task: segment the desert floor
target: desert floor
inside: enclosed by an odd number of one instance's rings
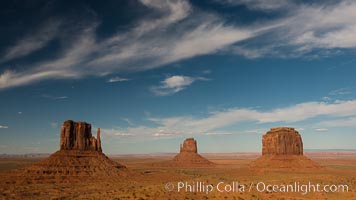
[[[110,156],[110,158],[128,167],[127,176],[118,178],[82,178],[78,181],[70,181],[62,183],[57,183],[49,181],[31,181],[17,180],[13,170],[23,168],[43,158],[0,158],[0,199],[239,199],[339,199],[356,199],[356,152],[313,152],[305,155],[321,165],[325,169],[298,171],[287,170],[273,172],[269,171],[252,170],[247,166],[250,162],[258,158],[259,154],[249,153],[211,154],[201,154],[218,165],[214,167],[204,168],[196,168],[160,167],[160,164],[172,159],[175,154],[155,155],[126,155]],[[267,185],[289,185],[293,183],[304,184],[339,185],[348,185],[348,191],[326,192],[316,192],[310,191],[305,194],[301,191],[297,192],[277,192],[257,191],[256,185],[261,182]],[[178,191],[179,182],[192,185],[201,183],[203,187],[199,189],[195,187],[195,192],[184,186]],[[213,191],[207,194],[203,189],[208,185],[212,185]],[[239,191],[224,191],[227,184],[227,189],[234,183],[233,188]],[[221,191],[216,190],[220,182],[219,188]]]

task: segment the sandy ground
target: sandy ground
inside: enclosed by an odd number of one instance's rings
[[[202,154],[217,165],[213,167],[203,168],[191,168],[159,167],[158,163],[165,162],[172,159],[173,155],[128,155],[110,156],[113,160],[125,165],[131,170],[131,174],[126,177],[105,179],[95,178],[86,178],[74,183],[56,183],[46,182],[38,183],[22,181],[18,181],[11,170],[23,168],[42,158],[6,158],[0,159],[0,199],[239,199],[327,199],[356,199],[356,153],[344,152],[322,152],[320,153],[306,153],[307,156],[324,167],[324,169],[312,170],[268,172],[251,170],[247,165],[260,155],[252,153],[220,154]],[[325,185],[335,185],[332,189],[337,188],[337,192],[328,192],[322,191]],[[265,190],[263,186],[272,188],[273,184],[279,190],[275,192]],[[284,192],[283,186],[298,190],[293,192]],[[348,191],[341,191],[341,185],[348,185]],[[313,191],[317,184],[320,184],[320,192]],[[310,188],[309,192],[306,187]]]

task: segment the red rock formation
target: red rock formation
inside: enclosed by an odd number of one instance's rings
[[[98,151],[102,152],[101,142],[100,133],[100,128],[98,128],[97,133],[97,147]]]
[[[215,164],[208,160],[197,153],[197,144],[196,140],[193,139],[195,138],[187,138],[180,146],[180,153],[176,155],[173,159],[174,166],[187,167],[197,167],[212,166]]]
[[[278,128],[273,128],[264,135],[262,139],[262,156],[255,161],[250,163],[250,167],[269,171],[280,170],[290,170],[295,171],[300,170],[321,168],[319,165],[303,155],[303,145],[301,136],[294,128],[282,127],[276,127]]]
[[[81,177],[94,177],[98,178],[105,177],[114,177],[121,176],[127,172],[121,171],[126,167],[109,159],[106,155],[102,153],[100,134],[100,128],[98,129],[97,138],[93,137],[91,133],[91,125],[84,122],[76,122],[69,120],[64,122],[61,129],[60,142],[60,150],[54,153],[47,158],[37,163],[22,170],[21,176],[33,178],[37,181],[48,181],[48,180],[56,182],[60,181],[63,182],[71,182],[74,180],[80,180]]]
[[[279,128],[273,128],[264,135],[262,141],[262,155],[303,155],[303,145],[301,135],[293,128],[281,127],[277,127]]]
[[[184,143],[180,145],[180,153],[185,152],[190,152],[197,153],[197,144],[196,140],[193,139],[195,138],[188,138],[183,142]]]
[[[92,137],[91,129],[91,125],[85,122],[75,122],[71,120],[68,120],[63,123],[61,130],[60,141],[60,150],[87,150],[102,151],[101,147],[100,134],[100,129],[98,129],[97,138],[97,140],[93,135]]]

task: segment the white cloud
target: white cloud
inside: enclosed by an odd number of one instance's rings
[[[175,134],[170,132],[166,132],[163,130],[158,130],[158,132],[153,133],[152,136],[157,137],[169,137],[174,135],[178,135],[179,134]]]
[[[151,0],[140,0],[143,4],[147,6],[158,10],[161,12],[166,13],[165,17],[152,21],[155,23],[151,23],[144,21],[143,24],[145,25],[139,26],[141,30],[145,31],[148,30],[146,29],[151,30],[157,27],[157,26],[166,25],[176,22],[187,17],[191,11],[191,6],[188,2],[183,0],[173,1]]]
[[[129,81],[130,79],[118,77],[119,76],[114,76],[116,77],[113,77],[107,80],[108,83],[120,82]]]
[[[349,88],[342,88],[334,90],[329,93],[331,95],[335,95],[333,96],[338,95],[344,95],[351,94],[351,92]]]
[[[54,96],[52,95],[45,94],[41,95],[41,97],[54,100],[62,100],[70,98],[67,96]]]
[[[315,130],[315,131],[320,132],[327,132],[329,130],[325,128],[318,128],[316,129]]]
[[[268,49],[261,48],[257,49],[247,48],[239,46],[235,46],[231,48],[230,48],[234,54],[242,55],[243,56],[248,58],[253,59],[259,58],[265,55],[268,51]]]
[[[127,132],[123,132],[119,130],[115,129],[105,129],[101,128],[100,130],[102,134],[110,136],[114,136],[127,137],[134,136],[135,134]]]
[[[356,117],[352,117],[348,118],[332,120],[323,121],[317,124],[317,125],[321,126],[332,127],[356,127]]]
[[[126,118],[120,118],[128,124],[128,125],[133,126],[134,124],[130,119]]]
[[[326,101],[330,101],[332,99],[330,97],[324,96],[326,97],[322,97],[322,100]]]
[[[346,0],[336,4],[324,5],[300,6],[295,16],[287,19],[290,23],[289,28],[289,32],[287,36],[290,40],[290,44],[300,45],[300,48],[308,51],[312,49],[319,48],[327,49],[334,48],[356,48],[356,40],[354,36],[356,33],[356,23],[353,19],[356,17],[356,13],[354,11],[356,8],[356,1],[348,1]]]
[[[355,8],[356,10],[356,1],[345,0],[334,2],[303,3],[303,2],[296,3],[296,1],[268,1],[260,0],[256,1],[244,0],[229,0],[229,2],[234,2],[240,4],[245,4],[248,8],[257,9],[273,12],[283,12],[282,17],[276,18],[272,21],[281,25],[263,32],[265,35],[258,34],[253,38],[254,42],[247,43],[243,46],[238,46],[231,48],[231,52],[250,58],[257,58],[265,56],[272,56],[284,58],[297,57],[317,58],[321,57],[330,56],[341,53],[343,49],[352,49],[356,48],[356,40],[354,36],[356,33],[356,21],[352,20],[356,17]]]
[[[174,47],[170,52],[165,59],[169,62],[187,58],[205,54],[214,53],[218,50],[226,46],[245,39],[252,37],[253,33],[249,30],[239,29],[235,27],[230,26],[225,26],[221,23],[216,23],[206,22],[199,26],[194,30],[185,34],[181,39],[175,42]]]
[[[294,1],[290,0],[215,0],[218,2],[225,3],[223,4],[238,5],[243,5],[247,6],[247,8],[254,10],[274,11],[275,10],[286,9],[286,8],[294,6]]]
[[[219,136],[232,135],[232,133],[230,132],[207,132],[209,133],[205,133],[205,135],[210,136]]]
[[[314,102],[309,102],[298,104],[292,106],[281,108],[277,108],[273,110],[269,111],[259,111],[254,109],[238,108],[234,108],[223,111],[214,112],[209,116],[205,118],[199,119],[187,119],[187,122],[185,122],[185,127],[190,127],[194,130],[197,130],[198,126],[200,131],[206,131],[213,130],[233,124],[243,122],[254,122],[258,124],[269,123],[283,122],[288,123],[297,122],[309,119],[320,116],[333,116],[337,117],[350,116],[355,115],[356,111],[356,101],[341,101],[336,103]]]
[[[151,15],[139,21],[126,31],[117,33],[112,36],[105,39],[97,40],[95,33],[96,28],[99,22],[95,22],[91,25],[83,28],[76,34],[68,34],[74,38],[64,38],[73,42],[66,42],[63,47],[62,54],[56,59],[32,64],[21,68],[24,70],[5,70],[0,76],[0,89],[15,87],[50,79],[75,79],[87,76],[102,76],[114,73],[138,71],[152,69],[163,65],[199,55],[214,53],[226,46],[245,39],[253,35],[252,31],[241,27],[227,26],[224,20],[215,14],[208,13],[201,10],[192,11],[192,6],[188,1],[182,0],[175,1],[155,0],[142,0],[143,5],[152,8],[152,12],[158,15]]]
[[[130,136],[135,136],[133,134],[127,133],[116,133],[113,135],[118,136],[125,136],[123,137]]]
[[[94,39],[92,35],[95,27],[90,27],[82,31],[82,35],[77,37],[81,37],[69,47],[71,48],[66,49],[60,57],[56,59],[51,61],[47,61],[37,64],[36,67],[30,68],[28,70],[19,72],[7,70],[2,74],[0,76],[0,89],[8,88],[13,87],[24,85],[36,82],[43,80],[54,79],[69,79],[78,78],[85,75],[90,72],[84,69],[79,67],[78,64],[82,62],[84,57],[90,53],[94,47]]]
[[[160,96],[172,95],[173,94],[183,90],[194,82],[198,80],[208,80],[208,79],[201,77],[193,77],[185,76],[175,75],[173,76],[168,77],[164,80],[160,82],[162,83],[158,86],[155,86],[151,87],[151,90],[155,95]]]
[[[163,81],[162,82],[164,86],[164,87],[171,88],[179,88],[184,87],[193,83],[194,79],[190,77],[184,76],[172,76],[168,78],[167,78]]]
[[[61,30],[61,37],[56,37],[59,33],[57,25],[47,26],[34,34],[27,36],[8,50],[6,54],[0,60],[14,59],[28,54],[44,47],[54,38],[60,38],[64,44],[57,58],[23,66],[17,70],[4,70],[0,75],[0,89],[15,87],[50,79],[76,79],[89,76],[101,76],[146,70],[164,66],[171,63],[201,55],[212,54],[222,51],[232,53],[239,54],[252,59],[264,56],[296,57],[306,55],[314,49],[324,50],[309,56],[316,57],[324,55],[328,56],[340,51],[338,48],[356,48],[356,21],[352,19],[356,18],[356,2],[345,0],[334,3],[297,4],[293,1],[283,1],[279,0],[267,1],[235,0],[236,4],[246,4],[248,8],[266,10],[273,12],[282,10],[288,13],[277,18],[255,22],[251,24],[237,26],[230,23],[216,13],[212,13],[199,9],[195,9],[188,1],[182,0],[173,1],[157,0],[141,0],[142,5],[151,9],[151,14],[142,18],[125,31],[118,32],[107,38],[97,38],[96,31],[99,22],[95,21],[90,25],[72,30],[75,34],[66,34],[66,30]],[[41,41],[35,45],[32,41]],[[241,41],[246,41],[242,46]],[[255,41],[249,43],[250,39]]]
[[[0,63],[4,62],[21,57],[31,54],[33,52],[42,48],[50,42],[58,33],[61,22],[59,21],[50,20],[42,25],[39,29],[27,35],[23,38],[18,41],[17,41],[15,45],[7,49],[4,56],[0,59]]]
[[[200,73],[205,74],[210,74],[211,72],[211,70],[204,70]]]
[[[331,117],[336,118],[353,117],[347,123],[341,124],[341,121],[327,122],[336,125],[343,125],[347,124],[352,125],[356,125],[356,100],[352,100],[350,101],[338,101],[334,103],[316,102],[307,102],[285,107],[273,109],[269,111],[263,111],[254,109],[242,108],[233,108],[221,111],[212,112],[204,117],[182,116],[159,118],[147,118],[154,124],[151,126],[144,126],[130,127],[119,132],[123,132],[133,134],[137,136],[149,138],[150,136],[161,137],[172,137],[182,135],[199,134],[228,133],[224,129],[228,126],[247,122],[256,124],[281,123],[294,123],[319,117]],[[257,129],[251,130],[243,131],[241,132],[262,134],[266,132],[267,129]],[[327,125],[323,122],[316,125]],[[305,129],[299,128],[300,132]],[[318,129],[321,131],[325,129]]]
[[[0,129],[7,129],[8,127],[9,126],[4,126],[0,125]]]
[[[262,134],[266,133],[266,131],[268,129],[253,129],[251,130],[247,130],[243,132],[247,133],[260,134]]]

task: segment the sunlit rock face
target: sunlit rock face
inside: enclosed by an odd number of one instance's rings
[[[84,122],[75,122],[71,120],[66,120],[62,126],[60,136],[60,150],[52,154],[47,158],[35,163],[19,172],[22,177],[30,179],[35,182],[75,182],[92,177],[94,178],[117,177],[121,177],[126,176],[128,171],[125,166],[111,160],[102,152],[100,136],[100,127],[98,130],[96,139],[91,132],[91,124]]]
[[[273,128],[264,135],[262,139],[262,155],[303,155],[303,144],[301,136],[294,128],[282,127],[276,127],[278,128]]]
[[[180,147],[180,152],[190,152],[197,153],[197,144],[196,140],[193,139],[195,138],[187,138]]]
[[[278,171],[282,170],[291,171],[300,171],[320,169],[323,167],[303,155],[303,144],[301,136],[294,128],[284,127],[278,127],[276,128],[271,128],[262,138],[262,156],[257,159],[249,164],[250,168],[265,171]]]
[[[211,162],[207,159],[198,154],[197,145],[197,141],[193,138],[188,138],[184,140],[184,141],[180,146],[180,153],[176,155],[173,159],[174,164],[177,166],[189,167],[202,166],[211,166],[215,164]]]

